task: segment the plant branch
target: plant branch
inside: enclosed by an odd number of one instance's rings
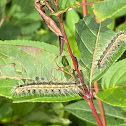
[[[68,41],[67,36],[65,32],[64,25],[63,27],[63,22],[61,16],[57,15],[57,17],[59,21],[63,36],[67,45],[68,50],[74,65],[76,72],[77,70],[78,75],[83,87],[83,89],[86,95],[85,95],[83,95],[83,98],[86,99],[89,97],[91,96],[89,96],[90,94],[88,90],[86,85],[85,85],[80,73],[80,71],[79,71],[77,63],[74,57],[71,49]],[[55,0],[55,4],[58,11],[59,10],[58,5],[58,0]],[[88,97],[86,98],[85,96],[86,96]]]
[[[87,6],[85,5],[83,5],[83,17],[87,16]],[[86,0],[82,0],[82,4],[86,4]]]
[[[87,99],[89,105],[93,113],[94,117],[95,117],[97,122],[99,125],[99,126],[103,126],[99,117],[94,106],[92,98],[90,98],[90,96],[89,92],[85,84],[84,83],[79,70],[74,57],[71,50],[67,37],[65,31],[62,21],[62,20],[58,15],[58,19],[60,23],[61,29],[63,33],[64,38],[66,41],[66,45],[67,43],[68,50],[72,59],[73,63],[75,67],[75,69],[77,72],[80,80],[83,86],[84,90],[87,95],[87,97],[84,96],[86,95],[80,94],[80,96],[81,96],[85,99]],[[88,98],[89,96],[89,99],[86,98]]]
[[[88,102],[89,105],[96,120],[99,125],[99,126],[103,126],[103,124],[102,124],[100,119],[96,111],[94,104],[93,105],[93,100],[91,99],[89,99]]]
[[[99,100],[96,96],[96,98],[98,105],[100,113],[101,119],[103,126],[106,126],[107,125],[106,122],[105,114],[103,105],[101,101],[102,100]],[[99,91],[98,82],[94,82],[95,93],[97,93]]]
[[[6,5],[7,1],[5,0],[4,3],[3,9],[2,12],[2,17],[0,21],[0,28],[6,19],[6,13],[5,15]]]
[[[65,12],[71,8],[80,8],[81,6],[92,5],[95,3],[96,3],[98,2],[93,2],[83,3],[83,4],[78,2],[78,5],[74,6],[67,7],[65,10],[60,10],[60,11],[55,13],[54,15],[56,16],[61,14]],[[56,6],[58,6],[57,2],[54,3]],[[58,0],[55,0],[56,1]],[[55,4],[55,3],[56,3],[57,4]],[[53,1],[54,1],[54,0],[53,0]]]
[[[64,38],[66,42],[68,50],[73,62],[75,69],[77,72],[80,80],[82,84],[86,95],[89,97],[89,95],[90,95],[88,90],[85,84],[84,83],[84,82],[81,76],[80,72],[78,68],[78,66],[72,53],[72,51],[69,44],[65,31],[62,21],[62,19],[58,16],[59,21],[60,23],[61,29],[63,33]]]

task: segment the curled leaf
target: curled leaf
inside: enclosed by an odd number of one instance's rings
[[[50,30],[54,32],[57,36],[63,36],[59,28],[55,22],[47,15],[46,15],[42,6],[43,5],[41,5],[39,0],[35,0],[35,4],[34,2],[35,6],[35,8],[36,8],[40,15],[48,26]]]

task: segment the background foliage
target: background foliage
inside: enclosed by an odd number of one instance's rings
[[[27,77],[34,78],[36,74],[36,70],[37,69],[44,64],[45,71],[48,71],[53,67],[57,65],[54,62],[55,56],[59,55],[58,42],[58,37],[48,29],[47,25],[42,20],[38,13],[34,7],[34,0],[0,0],[0,45],[0,69],[4,74],[6,76],[16,77],[20,77],[24,78]],[[16,102],[25,102],[23,103],[12,103],[12,100],[7,98],[12,98],[12,94],[10,91],[17,83],[17,79],[0,78],[0,123],[3,125],[38,125],[47,126],[45,125],[54,126],[64,125],[81,126],[88,125],[90,126],[97,125],[94,117],[86,101],[77,100],[73,103],[71,100],[76,98],[71,97],[65,98],[45,98],[44,100],[41,98],[36,100],[32,97],[32,102],[26,102],[27,98],[13,99]],[[100,50],[96,56],[100,53],[102,53],[102,50],[106,44],[108,44],[117,31],[126,31],[126,15],[126,0],[109,0],[97,3],[93,5],[93,10],[91,6],[88,6],[88,13],[90,14],[86,18],[82,19],[82,7],[70,10],[64,13],[63,17],[65,30],[73,52],[74,56],[76,56],[83,66],[79,68],[88,70],[83,72],[85,76],[85,81],[89,84],[89,76],[94,47],[99,25],[95,22],[95,18],[98,22],[103,21],[101,31],[99,42],[99,50]],[[93,81],[99,80],[99,83],[102,85],[101,90],[103,90],[96,95],[105,102],[104,105],[107,122],[108,125],[125,125],[125,109],[126,105],[125,94],[125,87],[113,88],[119,85],[125,85],[125,75],[126,71],[124,67],[126,60],[121,60],[123,61],[118,62],[109,69],[109,66],[102,71],[100,71],[96,68],[95,68],[93,77]],[[59,0],[60,11],[65,10],[72,6],[76,6],[77,2],[74,0]],[[122,46],[109,65],[112,65],[121,55],[125,50],[126,46]],[[47,10],[46,9],[46,13],[58,23],[56,17]],[[62,66],[61,61],[62,57],[58,57],[57,61],[61,67]],[[20,61],[23,65],[25,69],[25,73],[22,73],[22,65],[16,61]],[[71,68],[73,67],[71,60],[68,56],[67,58]],[[47,74],[41,74],[46,77],[50,78],[50,74],[47,72]],[[96,101],[94,103],[99,114],[99,112]],[[47,101],[55,101],[59,103],[49,103]],[[67,49],[65,44],[64,49],[68,55]],[[120,59],[124,59],[125,55],[124,53]],[[60,103],[60,101],[69,101],[65,103]],[[58,76],[61,75],[62,79],[62,73],[54,76]],[[16,67],[12,64],[12,63],[16,63]],[[76,99],[77,99],[81,99],[77,95]],[[91,0],[87,0],[87,2],[91,2]],[[94,18],[93,12],[96,16]],[[102,81],[100,78],[103,76]],[[112,18],[107,20],[106,18]],[[40,71],[37,74],[40,75]],[[118,78],[122,78],[119,81]],[[40,103],[42,102],[47,102],[47,103]],[[120,107],[114,107],[115,105]],[[119,67],[122,66],[122,69]]]

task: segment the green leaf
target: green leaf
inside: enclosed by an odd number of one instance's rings
[[[73,54],[75,57],[79,57],[80,56],[80,52],[79,52],[77,44],[75,40],[75,23],[77,23],[79,19],[80,19],[78,14],[77,13],[74,9],[70,9],[72,10],[67,11],[66,16],[66,25],[63,26],[65,26],[65,30],[67,35],[70,46],[72,50]],[[64,47],[65,50],[68,50],[66,44]]]
[[[20,118],[28,114],[29,116],[29,114],[35,107],[35,103],[23,103],[15,104],[17,103],[13,104],[12,103],[13,112],[13,116],[16,116],[17,114],[17,118]]]
[[[103,90],[109,89],[114,87],[121,86],[125,85],[126,83],[126,77],[125,79],[126,74],[126,70],[125,66],[126,62],[126,59],[124,59],[114,64],[104,75],[102,79],[101,85],[102,85]]]
[[[4,9],[3,7],[5,4],[6,3],[5,0],[1,0],[0,3],[0,20],[1,20],[3,15]]]
[[[0,29],[0,39],[4,40],[15,39],[20,35],[20,31],[19,27],[16,26],[9,23],[4,23]]]
[[[19,84],[24,84],[23,80],[31,80],[35,81],[35,77],[44,78],[46,82],[47,81],[54,81],[54,80],[58,82],[68,82],[67,78],[65,76],[63,71],[57,70],[58,68],[56,64],[57,63],[60,67],[64,67],[61,63],[61,57],[60,56],[56,59],[59,53],[59,51],[58,47],[44,43],[32,41],[13,40],[11,41],[0,41],[1,46],[0,47],[0,54],[1,54],[7,57],[6,58],[2,57],[2,60],[4,60],[3,64],[0,67],[1,76],[0,77],[2,77],[0,80],[1,82],[0,95],[9,98],[13,98],[14,102],[41,102],[58,102],[66,101],[81,98],[77,95],[70,96],[72,95],[58,97],[56,96],[40,96],[36,95],[32,96],[17,97],[13,97],[12,89]]]
[[[96,94],[97,96],[100,100],[105,102],[114,106],[126,107],[126,97],[125,93],[126,91],[126,87],[123,86],[123,87],[114,88],[105,90],[106,91],[100,91]]]
[[[78,14],[74,9],[70,9],[72,10],[67,11],[66,16],[66,22],[71,32],[75,33],[75,22],[76,24],[79,20],[80,19]]]
[[[122,60],[113,65],[106,73],[103,77],[102,80],[101,84],[103,89],[104,90],[97,93],[97,97],[98,97],[103,101],[108,103],[109,104],[116,106],[126,107],[126,94],[125,96],[126,88],[126,70],[125,66],[126,62],[126,59]]]
[[[69,119],[64,119],[66,118],[59,117],[55,115],[46,113],[40,110],[35,110],[33,111],[27,115],[22,119],[22,122],[26,123],[24,124],[29,123],[33,123],[31,124],[36,123],[38,124],[38,122],[43,123],[47,123],[45,122],[51,123],[55,123],[67,125],[70,123]]]
[[[33,39],[33,35],[35,35],[37,36],[35,32],[38,28],[39,29],[41,24],[40,21],[42,21],[42,20],[34,6],[34,0],[28,1],[30,0],[24,0],[20,1],[14,0],[7,2],[7,0],[1,0],[6,2],[3,3],[6,4],[2,6],[3,18],[7,18],[6,19],[3,23],[0,29],[0,39],[4,40],[19,39],[28,39],[32,40]],[[9,5],[11,6],[8,6]]]
[[[101,1],[103,2],[96,3],[93,5],[94,9],[94,13],[98,22],[100,22],[106,19],[107,18],[122,16],[126,14],[126,1],[124,0],[107,0],[105,1]]]
[[[80,101],[73,103],[66,106],[65,109],[66,110],[74,115],[79,118],[88,122],[90,122],[94,124],[98,124],[97,123],[87,102],[85,101]],[[111,105],[104,104],[104,108],[107,122],[107,125],[116,125],[123,124],[124,122],[125,118],[121,113],[121,109],[117,107],[109,106]],[[100,114],[99,109],[97,105],[97,103],[95,100],[94,103],[96,109],[99,115],[99,112]]]
[[[84,19],[79,21],[76,25],[76,33],[75,35],[79,50],[81,54],[81,62],[84,67],[86,67],[86,71],[84,71],[85,79],[86,77],[89,82],[90,71],[93,57],[93,56],[95,45],[97,37],[99,26],[100,25],[95,22],[95,19],[93,15],[89,15],[84,18]],[[97,48],[97,52],[95,56],[94,69],[93,78],[93,82],[99,80],[102,76],[107,70],[122,54],[126,49],[126,45],[125,43],[121,44],[120,45],[113,53],[111,57],[107,62],[102,69],[99,69],[98,66],[98,61],[108,45],[109,44],[116,34],[116,33],[107,28],[107,25],[112,21],[109,19],[101,23],[100,35],[99,35]]]
[[[12,104],[11,100],[6,99],[2,97],[0,97],[0,120],[1,120],[7,117],[8,115],[9,117],[12,113],[12,111],[11,104]]]
[[[12,1],[12,5],[9,11],[8,16],[11,17],[12,15],[12,21],[10,21],[17,25],[27,24],[30,23],[34,23],[32,22],[41,20],[41,18],[36,10],[34,6],[34,0],[28,1],[30,0],[24,0],[20,1],[14,0]]]
[[[76,0],[58,0],[59,5],[60,9],[60,10],[64,10],[69,7],[76,5]]]
[[[41,22],[35,22],[31,23],[27,24],[29,25],[24,25],[21,29],[23,35],[26,35],[31,34],[39,28],[41,24],[39,23]]]
[[[126,24],[124,23],[120,24],[116,29],[116,32],[123,31],[125,31],[126,33]]]

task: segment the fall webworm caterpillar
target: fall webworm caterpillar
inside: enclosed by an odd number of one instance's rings
[[[99,69],[103,68],[104,66],[108,61],[114,53],[117,48],[122,44],[126,42],[126,33],[124,32],[120,32],[116,34],[116,35],[111,41],[103,52],[103,54],[101,55],[99,60],[98,61],[97,65]]]
[[[64,96],[69,95],[77,94],[82,91],[81,88],[81,84],[76,82],[56,82],[48,81],[38,80],[35,82],[28,82],[24,84],[15,86],[12,90],[13,95],[16,96],[26,96],[33,95],[37,94],[35,95],[49,96],[53,96],[53,95],[55,96],[66,95]]]

